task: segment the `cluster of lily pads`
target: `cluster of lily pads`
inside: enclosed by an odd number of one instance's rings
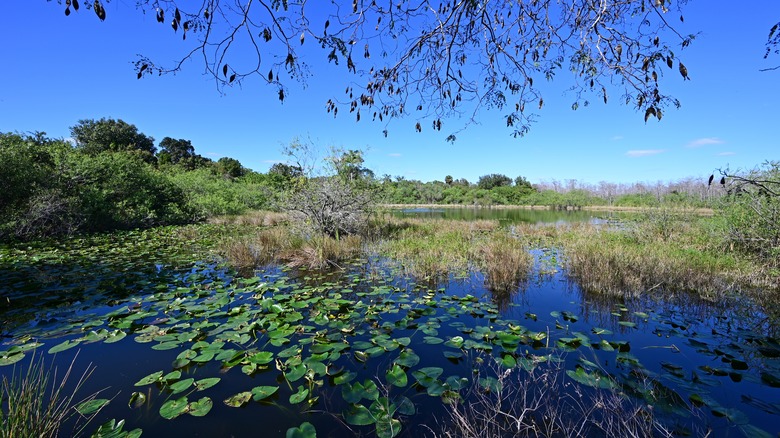
[[[457,403],[474,384],[486,391],[495,391],[496,379],[475,370],[486,356],[505,369],[519,367],[528,371],[548,361],[564,361],[568,377],[582,385],[625,393],[678,417],[685,417],[693,409],[707,409],[714,417],[723,417],[746,433],[758,436],[765,432],[751,425],[748,416],[732,406],[725,406],[709,391],[727,377],[731,382],[749,381],[771,391],[780,386],[780,346],[771,335],[736,327],[727,319],[697,320],[684,312],[633,311],[625,304],[615,304],[604,317],[602,327],[582,321],[585,315],[571,310],[557,310],[544,314],[525,312],[522,319],[508,318],[487,296],[477,296],[450,288],[420,284],[387,266],[373,275],[365,275],[365,261],[358,261],[337,279],[323,274],[272,270],[247,279],[235,278],[209,264],[198,264],[174,277],[140,286],[137,293],[115,300],[111,306],[59,317],[57,323],[17,327],[0,357],[0,366],[19,362],[32,350],[45,347],[52,354],[95,343],[133,342],[149,346],[150,358],[158,351],[175,352],[175,359],[149,374],[133,376],[127,404],[132,409],[150,409],[164,419],[208,416],[217,403],[230,408],[254,407],[265,409],[291,408],[305,416],[322,408],[351,427],[371,429],[380,437],[395,437],[433,402]],[[663,347],[710,357],[713,362],[695,366],[665,361],[643,364],[632,351],[630,332],[644,329],[661,339],[680,339]],[[124,421],[111,420],[100,426],[97,436],[137,437],[141,429],[124,431]],[[756,394],[743,396],[742,403],[772,415],[780,415],[780,405]],[[315,436],[317,428],[309,421],[299,422],[288,430],[288,436]],[[228,396],[219,395],[224,373],[243,374],[248,378],[231,380]],[[88,408],[97,410],[109,401],[100,399]]]

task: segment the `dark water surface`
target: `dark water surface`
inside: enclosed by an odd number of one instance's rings
[[[474,273],[437,282],[418,281],[384,260],[358,260],[344,271],[326,273],[265,268],[252,278],[240,279],[211,262],[166,262],[155,252],[120,263],[106,262],[101,268],[56,262],[3,265],[2,344],[0,356],[17,363],[0,367],[0,374],[7,376],[30,361],[32,350],[19,352],[20,347],[41,343],[35,350],[62,368],[75,359],[76,371],[91,363],[96,368],[81,394],[102,390],[100,397],[113,399],[91,424],[90,431],[111,418],[126,420],[125,430],[141,427],[144,436],[200,436],[207,437],[284,436],[287,429],[310,421],[319,436],[376,435],[376,425],[362,425],[358,412],[369,412],[384,425],[401,428],[399,436],[430,436],[447,422],[449,407],[441,400],[477,384],[476,368],[485,373],[501,368],[476,365],[496,360],[525,365],[544,358],[560,359],[566,381],[589,391],[583,381],[598,375],[638,404],[652,402],[655,414],[668,427],[698,435],[723,436],[776,436],[780,430],[780,350],[776,328],[757,307],[741,298],[710,304],[683,294],[623,301],[585,294],[549,261],[556,253],[536,250],[537,268],[515,291],[498,295],[485,289],[482,274]],[[207,396],[214,405],[205,417],[197,417],[184,413],[168,421],[159,415],[162,405],[183,396],[188,404]],[[258,387],[277,388],[272,396],[232,407],[223,401]],[[193,385],[176,394],[171,385],[191,379],[220,378],[216,385],[198,392]],[[182,375],[145,384],[135,384],[156,371],[165,375],[178,370]],[[391,417],[380,417],[374,399],[394,404]],[[130,407],[128,402],[135,391],[148,398],[140,407]],[[46,352],[70,340],[79,344],[52,355]],[[43,293],[35,287],[46,287],[46,305],[35,306]],[[403,385],[388,373],[402,373],[408,381]],[[138,275],[142,278],[122,283],[119,278]],[[290,397],[308,390],[309,394],[299,401]],[[55,271],[59,279],[43,278]],[[360,391],[373,383],[378,389]]]

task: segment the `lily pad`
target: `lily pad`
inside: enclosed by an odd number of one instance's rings
[[[230,407],[240,407],[246,404],[252,397],[252,392],[246,391],[234,395],[224,400],[225,404]]]
[[[397,364],[395,364],[387,371],[386,378],[388,383],[394,386],[401,387],[405,387],[408,383],[407,375],[403,368]]]
[[[298,427],[294,427],[287,430],[286,434],[286,438],[316,438],[316,429],[312,424],[308,422],[304,422]]]
[[[194,382],[195,387],[197,391],[202,391],[211,387],[217,384],[222,378],[214,377],[216,378],[205,378]]]
[[[21,360],[25,357],[25,353],[16,353],[12,354],[0,354],[0,366],[10,365],[15,363]]]
[[[343,413],[345,420],[348,424],[360,426],[374,424],[376,421],[374,417],[369,410],[365,406],[358,404],[351,404],[349,408]]]
[[[145,394],[141,392],[133,392],[130,398],[128,403],[128,407],[133,408],[137,408],[141,406],[146,402],[147,398]]]
[[[88,416],[97,412],[109,403],[110,400],[106,399],[93,399],[80,404],[75,407],[76,411],[80,414],[84,416]]]
[[[272,395],[278,391],[279,387],[277,386],[257,386],[252,389],[251,392],[253,400],[258,401],[264,400]]]
[[[160,371],[153,373],[143,378],[134,384],[134,386],[142,386],[146,385],[160,381],[163,374],[163,371]]]
[[[188,389],[194,382],[194,378],[189,378],[173,383],[169,387],[173,394],[177,394],[182,392]]]
[[[297,393],[292,394],[289,398],[289,402],[292,404],[297,404],[302,402],[306,399],[309,394],[309,390],[302,385],[298,387]]]
[[[80,339],[75,339],[73,340],[67,340],[49,349],[48,352],[52,354],[64,351],[79,345],[83,341]]]
[[[187,411],[189,406],[186,395],[178,399],[166,401],[160,408],[159,412],[162,417],[169,420],[177,417],[181,415]]]
[[[419,363],[420,359],[418,355],[414,351],[410,349],[404,349],[400,354],[398,358],[395,362],[397,364],[409,368],[413,367]]]
[[[188,413],[193,416],[200,417],[204,416],[209,413],[209,412],[213,406],[212,400],[208,397],[203,397],[195,402],[191,402],[188,407]]]

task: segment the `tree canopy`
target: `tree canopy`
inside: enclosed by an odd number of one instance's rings
[[[70,128],[71,135],[77,147],[89,154],[96,154],[107,151],[115,152],[120,151],[139,151],[146,161],[153,161],[156,149],[154,142],[154,138],[141,133],[136,126],[120,119],[116,120],[109,118],[102,118],[98,120],[90,119],[79,120],[77,124]]]
[[[173,0],[135,0],[141,10],[155,14],[157,20],[191,44],[181,58],[169,66],[143,56],[134,62],[138,77],[179,72],[191,60],[201,61],[220,89],[237,85],[254,76],[276,88],[281,101],[288,94],[290,82],[307,80],[311,61],[302,46],[314,43],[324,59],[351,73],[339,87],[345,95],[326,101],[326,110],[334,115],[348,110],[356,120],[367,117],[387,124],[390,119],[405,116],[412,119],[417,131],[428,129],[441,130],[446,118],[473,121],[481,108],[498,108],[514,136],[523,135],[545,102],[539,83],[571,73],[572,109],[588,105],[592,99],[607,102],[611,96],[640,111],[646,121],[651,118],[662,119],[664,108],[680,104],[664,90],[669,72],[688,80],[688,70],[680,58],[680,50],[690,44],[695,36],[680,34],[673,23],[683,19],[681,9],[688,0],[614,0],[598,2],[570,0],[498,1],[454,0],[407,0],[387,3],[368,0],[308,2],[304,0],[203,0],[192,2]],[[86,4],[102,21],[107,16],[101,0]],[[65,0],[66,14],[77,7],[78,1]],[[463,126],[450,129],[449,140]]]

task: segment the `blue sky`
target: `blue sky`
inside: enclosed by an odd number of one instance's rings
[[[499,111],[481,111],[478,124],[469,126],[453,145],[444,141],[446,128],[458,126],[459,121],[446,121],[442,131],[415,132],[416,119],[410,117],[392,121],[387,139],[382,133],[384,126],[365,117],[357,124],[352,115],[334,118],[325,112],[325,103],[330,96],[340,97],[344,87],[327,87],[342,80],[343,69],[314,69],[305,89],[294,86],[283,104],[278,101],[275,88],[251,80],[221,95],[198,63],[191,63],[178,75],[137,79],[131,63],[139,53],[160,61],[172,60],[189,46],[165,26],[157,24],[154,16],[135,11],[132,0],[116,0],[106,5],[107,21],[100,22],[86,9],[65,18],[62,4],[40,0],[6,2],[0,20],[0,53],[4,62],[0,74],[0,131],[44,131],[55,137],[68,137],[68,128],[80,119],[108,117],[124,119],[158,141],[167,136],[191,140],[198,153],[214,159],[224,156],[236,157],[247,167],[263,172],[283,157],[280,147],[296,137],[312,139],[317,145],[365,149],[366,165],[377,173],[429,181],[449,175],[474,182],[483,174],[525,175],[531,182],[572,179],[590,183],[605,181],[622,183],[668,181],[690,176],[708,175],[717,168],[751,168],[768,159],[780,159],[777,122],[780,118],[780,70],[762,72],[758,69],[780,65],[780,56],[763,59],[768,30],[780,19],[780,1],[753,0],[740,7],[727,0],[692,0],[686,8],[682,33],[702,32],[693,44],[678,54],[683,59],[692,80],[685,81],[675,72],[666,73],[667,90],[682,102],[681,110],[667,109],[662,122],[643,122],[643,115],[613,99],[607,106],[599,101],[576,111],[570,109],[573,97],[564,93],[571,83],[563,72],[545,95],[545,105],[528,136],[513,139]]]

